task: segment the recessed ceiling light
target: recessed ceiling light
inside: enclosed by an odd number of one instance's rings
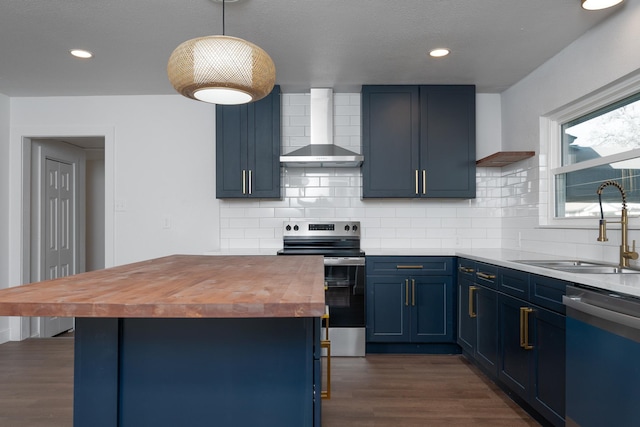
[[[429,53],[430,56],[435,57],[442,57],[447,56],[450,52],[450,50],[446,48],[438,48],[431,50]]]
[[[85,59],[92,58],[93,54],[89,51],[80,49],[71,49],[69,53],[75,57]]]
[[[622,2],[624,0],[582,0],[582,7],[587,10],[599,10],[608,8],[616,5]]]

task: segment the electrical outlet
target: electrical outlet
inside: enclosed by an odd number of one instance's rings
[[[115,199],[114,210],[117,212],[122,212],[126,211],[126,201],[123,199],[117,199],[116,201]]]

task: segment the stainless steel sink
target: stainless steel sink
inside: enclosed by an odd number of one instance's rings
[[[523,264],[573,273],[590,274],[636,274],[640,273],[640,270],[628,268],[622,268],[618,266],[605,263],[601,263],[581,260],[528,260],[524,261],[514,261]]]

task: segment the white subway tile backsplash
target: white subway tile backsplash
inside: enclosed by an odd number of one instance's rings
[[[361,198],[362,177],[359,168],[289,168],[282,172],[283,184],[283,200],[220,200],[221,249],[259,248],[276,250],[282,246],[282,228],[284,221],[303,218],[321,220],[361,220],[362,246],[366,249],[508,248],[517,248],[561,255],[586,256],[597,259],[618,256],[615,245],[596,244],[593,230],[572,230],[568,233],[563,230],[538,228],[541,212],[546,212],[546,181],[539,185],[539,168],[545,165],[542,155],[502,168],[478,168],[476,177],[477,198],[468,200],[433,199],[424,200],[396,199],[374,200]],[[299,94],[282,94],[282,152],[287,153],[310,143],[309,93]],[[357,152],[361,152],[360,93],[334,93],[334,143]],[[612,241],[616,233],[611,233]]]

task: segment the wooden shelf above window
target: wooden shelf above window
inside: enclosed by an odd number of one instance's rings
[[[503,152],[498,152],[488,156],[476,161],[476,165],[479,167],[500,167],[508,165],[534,156],[536,152],[532,151],[505,151]]]

